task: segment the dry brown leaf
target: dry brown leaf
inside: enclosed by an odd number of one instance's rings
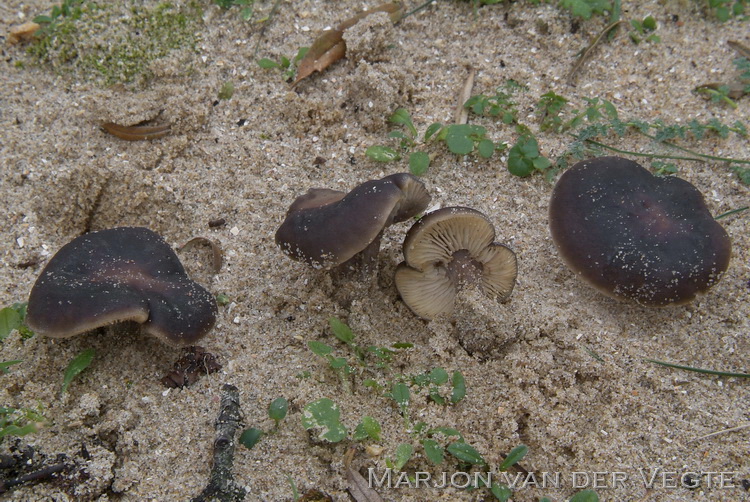
[[[213,273],[217,273],[220,271],[223,264],[223,251],[220,245],[213,240],[202,236],[198,236],[191,239],[179,248],[179,251],[183,251],[197,244],[205,244],[209,246],[212,252],[212,263]]]
[[[404,9],[402,2],[388,2],[380,5],[372,9],[365,10],[339,24],[336,29],[342,32],[353,26],[368,15],[378,12],[383,12],[388,13],[393,23],[395,23],[399,21],[403,15]]]
[[[468,120],[468,109],[463,105],[470,99],[474,83],[476,72],[474,68],[470,67],[469,72],[465,80],[462,88],[458,94],[457,99],[456,108],[454,112],[454,124],[466,124]]]
[[[380,495],[372,489],[367,481],[361,476],[357,470],[353,469],[350,465],[355,452],[355,448],[350,448],[344,458],[344,463],[346,470],[348,484],[347,489],[356,502],[384,502]]]
[[[346,49],[345,43],[343,39],[343,31],[335,30],[325,30],[322,35],[315,40],[305,56],[299,63],[296,80],[294,81],[293,86],[311,74],[315,71],[321,71],[326,68],[334,62],[344,57]]]
[[[40,26],[39,24],[32,22],[28,22],[11,27],[8,34],[7,40],[9,44],[13,45],[23,41],[27,41],[32,39]]]
[[[105,131],[121,139],[129,141],[149,140],[156,139],[166,136],[170,131],[170,125],[152,126],[123,126],[113,123],[108,122],[100,125]]]
[[[321,71],[345,56],[346,50],[346,44],[343,38],[344,31],[353,26],[363,18],[373,13],[380,12],[388,13],[393,23],[399,21],[403,14],[403,4],[399,2],[389,2],[378,6],[372,9],[363,11],[339,24],[336,28],[324,31],[314,42],[299,64],[296,78],[292,85],[296,86],[300,81],[316,71]]]

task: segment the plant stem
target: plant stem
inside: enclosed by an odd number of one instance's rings
[[[431,4],[435,3],[438,0],[428,0],[428,1],[424,3],[412,10],[403,15],[399,21],[399,22],[407,17],[408,17],[426,8]]]
[[[681,160],[694,161],[699,162],[703,159],[698,158],[667,155],[636,152],[619,149],[597,141],[592,139],[585,139],[584,141],[617,153],[636,156],[660,159]],[[572,136],[577,139],[575,135]]]
[[[660,143],[665,145],[690,154],[701,158],[706,159],[725,162],[745,164],[750,164],[750,160],[746,160],[730,158],[715,156],[704,154],[699,153],[692,150],[675,144],[664,140],[665,141],[658,141]],[[642,134],[647,137],[657,142],[656,137],[644,132],[637,130]]]
[[[679,365],[675,364],[647,358],[644,358],[645,361],[668,367],[673,368],[700,373],[709,374],[727,377],[750,378],[750,374],[742,373],[723,372],[721,371],[698,368],[687,366]]]
[[[618,153],[650,158],[659,159],[681,160],[701,162],[706,159],[724,162],[744,164],[750,164],[750,160],[746,160],[723,157],[702,154],[666,141],[657,141],[657,142],[701,158],[679,156],[659,154],[653,154],[636,152],[618,149],[609,145],[587,138],[584,141],[611,151]],[[640,133],[649,138],[656,141],[655,137],[646,133],[639,131]],[[578,137],[571,134],[572,137],[578,139]]]
[[[750,209],[750,208],[749,206],[741,207],[741,208],[734,209],[721,214],[715,217],[714,219],[717,220],[731,215],[737,213]]]

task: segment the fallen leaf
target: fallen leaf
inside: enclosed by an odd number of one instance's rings
[[[388,13],[391,19],[395,24],[403,15],[403,4],[399,2],[388,2],[368,10],[363,11],[342,22],[335,28],[324,31],[314,42],[299,64],[296,78],[291,87],[296,86],[300,81],[316,71],[321,71],[345,56],[346,52],[346,44],[343,37],[345,30],[351,27],[370,14],[380,12]]]
[[[179,251],[183,251],[198,244],[206,244],[211,248],[212,254],[212,261],[213,273],[217,273],[220,271],[223,264],[223,251],[220,245],[212,239],[200,236],[191,239],[179,248]]]
[[[114,123],[107,122],[100,126],[107,132],[121,139],[129,141],[134,141],[158,139],[167,135],[170,131],[170,125],[152,126],[122,126]]]
[[[292,85],[294,86],[303,79],[316,71],[321,71],[345,56],[346,46],[343,37],[343,31],[337,30],[325,30],[322,35],[315,40],[305,56],[299,63],[296,79]]]
[[[468,120],[468,109],[463,105],[468,101],[471,96],[476,73],[475,69],[470,67],[469,72],[465,80],[462,88],[458,95],[456,107],[454,114],[454,124],[466,124]]]
[[[32,39],[40,26],[39,24],[32,22],[27,22],[20,25],[17,25],[10,28],[7,40],[9,44],[13,45],[23,41],[27,41]]]
[[[351,462],[355,452],[355,448],[350,448],[344,458],[344,463],[346,470],[348,484],[347,489],[356,502],[384,502],[380,495],[371,488],[369,484],[359,472],[351,467]]]

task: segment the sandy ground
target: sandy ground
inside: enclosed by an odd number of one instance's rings
[[[625,1],[624,18],[657,17],[662,43],[633,45],[624,33],[598,49],[573,86],[564,80],[578,51],[607,24],[601,17],[572,28],[571,18],[553,6],[516,3],[482,8],[476,18],[466,2],[441,2],[394,27],[378,16],[351,30],[350,57],[291,89],[278,72],[260,69],[252,58],[260,27],[205,2],[197,54],[175,53],[153,65],[154,78],[145,87],[103,87],[33,65],[17,68],[24,48],[4,46],[0,74],[0,189],[5,213],[0,220],[0,304],[23,301],[49,256],[89,226],[94,230],[126,225],[150,227],[176,247],[198,234],[215,240],[225,249],[225,265],[217,275],[210,272],[208,252],[201,248],[179,254],[192,276],[215,294],[225,293],[231,301],[202,345],[220,359],[224,369],[183,390],[167,390],[159,381],[182,352],[142,333],[115,328],[59,341],[37,336],[24,342],[14,333],[0,346],[0,360],[24,359],[0,380],[0,404],[43,408],[50,424],[22,440],[50,457],[63,452],[86,470],[71,479],[21,487],[4,496],[11,500],[184,500],[198,494],[207,482],[222,383],[239,387],[245,426],[273,429],[265,408],[280,395],[290,400],[290,412],[276,433],[264,437],[253,449],[237,448],[233,474],[252,500],[292,500],[291,479],[301,493],[315,487],[339,500],[349,500],[342,455],[354,443],[359,449],[353,465],[381,473],[399,443],[413,443],[416,452],[404,470],[448,475],[463,470],[453,458],[436,467],[427,461],[416,437],[410,435],[393,401],[361,384],[366,377],[385,382],[440,367],[465,375],[468,396],[456,406],[440,406],[414,390],[409,417],[433,427],[456,427],[494,468],[519,443],[530,447],[522,466],[532,472],[560,473],[560,487],[518,487],[513,500],[564,499],[574,494],[573,474],[603,472],[602,500],[750,500],[740,482],[750,479],[750,428],[698,440],[705,434],[749,424],[750,394],[746,380],[702,375],[655,366],[642,358],[748,373],[749,218],[744,213],[722,221],[733,242],[733,258],[724,279],[705,296],[686,306],[652,310],[606,298],[579,280],[559,259],[547,229],[547,207],[553,184],[538,175],[524,180],[508,174],[503,159],[458,158],[438,144],[429,148],[436,156],[424,179],[436,205],[467,205],[486,213],[496,226],[499,241],[511,246],[519,258],[518,283],[509,302],[500,306],[467,295],[453,323],[419,321],[400,300],[392,280],[407,222],[385,231],[376,279],[340,282],[285,257],[272,240],[290,202],[312,186],[348,190],[358,183],[408,169],[405,161],[379,165],[364,156],[367,146],[387,142],[387,115],[401,105],[409,109],[420,131],[434,121],[449,122],[469,64],[478,72],[473,92],[490,92],[510,77],[530,88],[517,96],[520,120],[537,130],[532,104],[550,89],[582,106],[584,97],[605,97],[626,117],[686,122],[692,118],[750,123],[750,100],[742,98],[736,111],[690,93],[696,85],[737,76],[727,39],[749,43],[747,22],[718,24],[701,14],[694,1]],[[374,3],[301,0],[283,3],[261,41],[258,57],[292,56],[321,30]],[[306,347],[309,340],[322,340],[352,359],[351,352],[333,337],[327,324],[330,315],[348,322],[362,346],[410,342],[414,347],[396,354],[389,369],[358,367],[348,394],[326,363]],[[315,443],[301,425],[301,408],[322,396],[336,400],[349,431],[367,414],[382,424],[381,442]],[[748,204],[748,189],[721,163],[680,162],[678,175],[699,187],[714,215]],[[377,489],[387,501],[492,500],[487,490],[394,487]],[[100,131],[101,121],[134,124],[146,119],[172,124],[172,135],[154,142],[125,142]],[[703,153],[749,159],[748,141],[734,136],[726,140],[710,137],[688,144]],[[48,2],[9,0],[0,5],[3,28],[50,10]],[[67,362],[87,347],[97,350],[94,362],[61,398],[59,388]],[[716,474],[704,476],[700,488],[668,487],[685,472],[729,472],[732,480],[721,488]],[[565,134],[539,133],[542,152],[553,159],[571,143]],[[513,128],[475,115],[470,122],[487,126],[491,139],[514,142]],[[619,149],[653,152],[653,145],[635,134],[614,141]],[[230,79],[236,88],[233,98],[214,105],[219,88]],[[678,474],[657,477],[650,490],[642,480],[660,470]],[[210,230],[208,221],[225,217],[226,226]],[[625,472],[626,480],[613,486],[614,472]]]

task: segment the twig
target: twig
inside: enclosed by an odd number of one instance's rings
[[[217,435],[214,444],[213,465],[208,485],[197,497],[193,498],[191,502],[208,502],[212,501],[227,502],[234,502],[244,500],[246,493],[245,489],[234,482],[232,473],[233,457],[235,446],[235,436],[242,417],[239,402],[239,390],[234,385],[226,384],[222,387],[221,410],[215,424]]]
[[[50,466],[41,469],[21,476],[17,478],[4,481],[0,481],[0,494],[5,493],[8,489],[21,484],[32,481],[39,481],[47,479],[56,473],[62,472],[66,467],[66,463],[61,463]]]
[[[468,110],[464,107],[464,103],[466,103],[471,96],[475,78],[476,71],[473,67],[469,67],[469,72],[465,80],[462,88],[457,97],[457,101],[454,116],[454,124],[466,124],[468,119]]]
[[[695,442],[712,437],[725,433],[734,432],[748,428],[750,428],[750,424],[745,424],[743,425],[726,429],[707,434],[690,440],[690,442]]]
[[[605,36],[625,21],[621,20],[618,20],[611,23],[602,30],[597,37],[593,40],[591,44],[582,51],[579,58],[576,62],[567,76],[567,81],[572,84],[578,71],[589,57],[593,51],[593,50],[601,41]]]

